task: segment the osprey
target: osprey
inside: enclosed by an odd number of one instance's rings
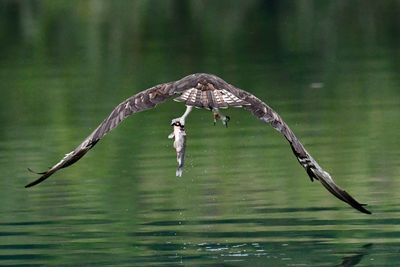
[[[289,127],[277,113],[265,103],[250,93],[234,86],[226,82],[222,79],[214,75],[201,73],[197,73],[185,77],[179,80],[160,84],[140,92],[127,99],[115,107],[108,117],[78,146],[55,165],[44,172],[38,173],[42,176],[24,187],[31,187],[40,183],[59,170],[73,164],[85,155],[89,150],[95,146],[100,139],[117,126],[129,115],[153,108],[158,104],[172,98],[186,104],[186,112],[180,117],[172,120],[171,125],[185,125],[185,120],[194,107],[199,108],[203,108],[212,111],[214,116],[214,123],[218,118],[226,127],[230,118],[222,114],[219,109],[224,109],[230,107],[242,107],[249,111],[263,122],[269,124],[284,136],[289,143],[294,154],[300,164],[306,171],[312,181],[317,180],[333,195],[359,211],[368,214],[372,213],[365,208],[366,204],[361,204],[345,191],[338,186],[336,184],[328,172],[321,168],[319,164],[313,159]]]

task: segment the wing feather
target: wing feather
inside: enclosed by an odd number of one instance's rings
[[[202,98],[202,91],[194,88],[200,83],[205,86],[214,93],[210,104],[214,105],[215,107],[242,106],[262,121],[269,124],[278,131],[286,138],[290,145],[294,154],[299,162],[304,168],[312,181],[317,179],[333,195],[359,211],[368,214],[372,213],[367,209],[344,190],[337,186],[329,173],[323,170],[307,151],[289,127],[277,113],[266,104],[253,95],[229,84],[217,76],[199,73],[187,76],[177,81],[158,85],[141,92],[129,98],[118,105],[110,114],[80,145],[47,171],[42,173],[41,177],[26,186],[31,187],[43,181],[60,169],[71,165],[77,161],[82,157],[105,135],[120,124],[125,118],[132,114],[155,107],[156,105],[165,101],[170,97],[180,95],[186,91],[178,100],[190,105],[196,105],[201,108]],[[203,92],[205,98],[208,92]]]
[[[339,199],[345,202],[362,213],[371,214],[371,212],[365,208],[366,204],[362,204],[360,203],[344,190],[338,186],[328,172],[322,169],[319,165],[306,150],[294,133],[278,114],[273,109],[253,95],[245,91],[228,84],[224,85],[225,89],[237,97],[250,105],[244,105],[243,107],[264,122],[269,124],[286,138],[290,145],[294,154],[299,162],[305,169],[311,180],[317,180],[332,194]]]
[[[133,114],[136,113],[153,108],[158,104],[163,102],[172,97],[180,94],[185,90],[193,86],[193,82],[195,81],[198,74],[194,74],[177,81],[168,83],[160,84],[138,93],[117,105],[107,118],[79,145],[56,164],[44,172],[42,172],[40,177],[24,187],[28,188],[38,184],[45,180],[60,169],[70,166],[84,156],[90,149],[94,147],[97,142],[109,132],[120,124],[124,119]]]

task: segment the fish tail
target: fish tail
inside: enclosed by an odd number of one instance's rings
[[[184,154],[182,150],[181,152],[177,153],[177,160],[178,166],[176,171],[176,175],[177,177],[181,177],[182,175],[184,164]]]
[[[177,177],[181,177],[182,176],[183,168],[184,167],[178,167],[176,171],[176,175]]]

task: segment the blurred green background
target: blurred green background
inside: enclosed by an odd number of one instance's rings
[[[255,1],[168,0],[146,1],[29,1],[1,0],[0,5],[0,170],[2,174],[0,181],[0,265],[25,266],[115,265],[126,266],[164,265],[233,266],[245,265],[292,266],[300,265],[323,266],[397,266],[400,241],[399,197],[400,145],[398,141],[400,105],[400,19],[400,1],[310,1]],[[307,175],[295,160],[286,141],[275,131],[239,108],[227,110],[232,119],[230,127],[212,126],[212,113],[196,109],[188,119],[187,164],[182,178],[175,178],[175,153],[167,136],[171,130],[169,121],[184,112],[184,105],[172,101],[131,117],[106,137],[82,160],[35,188],[27,190],[22,187],[36,177],[26,171],[27,166],[40,171],[55,163],[78,144],[124,99],[155,84],[175,80],[194,72],[213,73],[233,84],[254,94],[274,108],[283,117],[316,160],[347,190],[359,200],[370,205],[373,216],[361,215],[333,197],[316,182],[310,183]]]

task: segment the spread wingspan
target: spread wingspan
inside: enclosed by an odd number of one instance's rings
[[[253,95],[245,91],[235,87],[227,83],[219,77],[213,75],[200,73],[187,76],[177,81],[158,85],[141,92],[129,98],[117,106],[111,113],[80,145],[47,171],[43,172],[39,178],[25,187],[31,187],[43,181],[59,170],[71,165],[77,161],[82,157],[105,135],[120,124],[125,118],[132,114],[152,108],[171,97],[176,96],[176,100],[185,102],[186,105],[209,109],[226,108],[230,106],[237,107],[242,107],[248,110],[262,121],[269,124],[283,135],[289,143],[296,158],[306,171],[312,181],[317,179],[333,195],[359,211],[368,214],[372,213],[367,209],[344,190],[337,186],[329,173],[322,169],[307,151],[289,127],[277,113],[266,104]]]

